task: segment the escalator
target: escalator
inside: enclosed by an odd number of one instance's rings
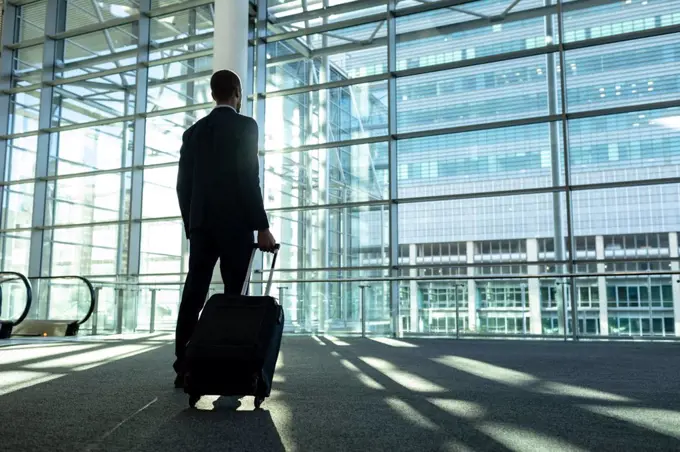
[[[28,279],[22,273],[2,271],[0,274],[0,339],[10,339],[13,329],[24,321],[28,315],[32,304],[32,288]],[[11,304],[11,298],[3,288],[2,284],[20,281],[25,289],[26,294],[25,305],[20,314],[14,318]],[[3,319],[4,316],[8,316],[8,319]]]
[[[0,288],[3,283],[14,281],[20,281],[24,284],[27,296],[25,308],[16,319],[0,320],[0,335],[0,339],[7,339],[17,337],[58,337],[77,336],[81,326],[87,322],[95,311],[96,303],[96,292],[89,279],[79,276],[34,277],[28,278],[16,272],[0,272]],[[27,319],[33,300],[33,292],[31,281],[44,281],[46,280],[52,281],[59,280],[76,280],[84,284],[89,294],[90,302],[86,314],[80,319]],[[3,298],[0,291],[0,319],[4,316],[2,312]],[[6,315],[11,316],[11,311]]]

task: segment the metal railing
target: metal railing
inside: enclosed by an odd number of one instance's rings
[[[26,319],[30,311],[33,299],[33,294],[32,287],[28,278],[19,272],[3,271],[0,274],[0,285],[6,282],[15,281],[21,281],[25,287],[26,293],[26,299],[25,306],[22,312],[16,320],[9,319],[5,322],[9,322],[12,326],[16,326]],[[1,286],[0,288],[0,315],[2,312],[2,307],[3,299]]]

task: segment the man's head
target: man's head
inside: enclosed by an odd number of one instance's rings
[[[213,74],[210,84],[213,98],[218,105],[230,105],[240,112],[242,99],[242,93],[241,82],[237,74],[229,70],[220,70]]]

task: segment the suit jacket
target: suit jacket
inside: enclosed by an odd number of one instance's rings
[[[177,184],[177,191],[180,209],[187,237],[197,228],[216,228],[227,233],[261,230],[269,228],[260,187],[258,149],[258,127],[256,121],[251,118],[240,115],[230,107],[216,108],[207,116],[185,131],[181,148]]]

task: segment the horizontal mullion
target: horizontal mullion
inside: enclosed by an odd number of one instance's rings
[[[62,40],[71,38],[82,35],[105,30],[116,27],[133,23],[138,22],[140,18],[140,14],[133,14],[133,15],[121,18],[116,18],[97,23],[87,25],[51,35],[47,35],[48,38],[54,40]]]
[[[192,73],[163,79],[159,80],[149,80],[149,87],[161,86],[165,86],[177,83],[194,81],[200,79],[204,79],[208,78],[212,75],[213,71],[211,70],[204,70],[206,71],[196,72]]]
[[[166,58],[150,61],[146,63],[142,63],[142,66],[153,67],[177,62],[181,62],[208,56],[212,56],[214,52],[213,49],[207,49],[201,51],[193,52],[176,56]]]
[[[10,187],[16,185],[21,185],[43,181],[47,182],[71,179],[89,177],[93,177],[101,175],[119,174],[135,171],[153,170],[154,169],[170,167],[178,165],[178,160],[174,162],[168,162],[153,164],[134,166],[129,166],[112,169],[104,169],[65,174],[51,175],[39,178],[24,179],[8,181],[0,181],[0,186],[6,186]]]
[[[632,40],[639,40],[649,38],[662,36],[670,34],[680,33],[680,25],[670,25],[668,26],[652,28],[652,29],[636,31],[624,33],[604,37],[594,38],[568,43],[564,43],[563,47],[566,51],[611,44],[621,43]]]
[[[129,115],[127,116],[118,117],[114,118],[104,119],[82,123],[73,124],[65,126],[47,128],[45,129],[41,129],[40,132],[49,133],[55,133],[65,131],[77,130],[77,129],[93,127],[111,124],[121,122],[128,122],[132,121],[137,117],[134,115]]]
[[[213,38],[215,33],[211,32],[201,34],[189,36],[189,37],[178,39],[165,41],[161,43],[157,44],[151,43],[149,46],[149,52],[167,49],[184,45],[190,45]]]
[[[213,102],[207,102],[207,103],[188,105],[186,106],[169,109],[160,110],[143,113],[142,112],[139,116],[147,118],[154,117],[169,115],[204,109],[215,107]]]
[[[274,150],[268,150],[260,151],[260,155],[266,156],[268,154],[294,153],[312,150],[332,149],[334,148],[354,146],[358,145],[376,143],[387,141],[391,138],[388,134],[383,136],[371,137],[365,138],[346,140],[316,144],[305,145],[296,147],[291,147]]]
[[[568,120],[572,120],[596,117],[630,113],[645,111],[666,109],[680,107],[680,99],[675,100],[659,102],[624,106],[578,112],[568,113],[565,115]]]
[[[137,70],[139,65],[135,63],[130,65],[117,67],[107,70],[95,72],[73,77],[56,79],[44,82],[49,86],[54,86],[77,83],[78,82],[112,75],[116,75]]]
[[[319,210],[326,210],[364,207],[379,206],[389,207],[389,200],[385,199],[383,200],[378,200],[360,201],[339,203],[335,203],[312,205],[296,206],[273,208],[266,208],[267,213],[276,213],[295,212]]]
[[[39,38],[34,38],[16,43],[11,43],[3,45],[5,48],[11,50],[16,50],[35,46],[40,45],[45,43],[45,37],[37,37]]]

